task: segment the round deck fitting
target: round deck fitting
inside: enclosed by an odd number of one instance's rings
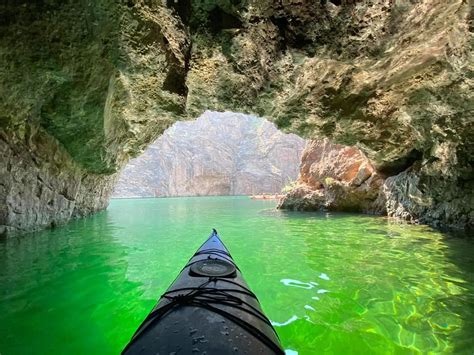
[[[223,260],[213,259],[205,259],[196,262],[191,266],[190,271],[190,276],[211,277],[228,277],[228,278],[236,276],[236,269],[234,265],[228,262]]]

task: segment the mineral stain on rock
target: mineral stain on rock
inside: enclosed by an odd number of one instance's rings
[[[381,189],[384,179],[378,174],[373,166],[361,151],[356,148],[331,143],[327,140],[309,141],[303,154],[299,178],[296,185],[279,203],[279,208],[309,211],[316,210],[353,211],[373,213],[385,213],[385,200]]]

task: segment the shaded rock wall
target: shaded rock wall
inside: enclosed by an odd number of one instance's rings
[[[61,143],[77,164],[90,172],[112,174],[128,159],[130,154],[136,153],[169,126],[184,109],[184,99],[180,90],[176,90],[168,83],[184,75],[190,45],[186,30],[179,20],[165,7],[134,6],[125,2],[108,0],[88,2],[57,1],[8,2],[0,5],[0,72],[2,97],[0,119],[1,125],[15,132],[24,131],[29,126],[39,127]]]
[[[0,130],[0,152],[2,159],[0,166],[0,221],[0,235],[16,234],[48,227],[53,227],[66,222],[72,217],[82,216],[105,208],[108,204],[111,189],[115,181],[115,175],[106,175],[92,174],[78,167],[61,145],[54,141],[45,132],[33,132],[27,131],[23,137],[15,137]]]
[[[391,193],[394,214],[421,221],[430,221],[429,212],[436,211],[438,225],[451,225],[454,215],[465,226],[472,226],[472,210],[463,206],[473,206],[473,162],[472,36],[470,3],[462,0],[387,0],[343,1],[338,6],[329,1],[217,0],[171,1],[135,0],[100,0],[92,2],[48,1],[0,3],[0,125],[9,137],[22,136],[24,131],[41,132],[53,142],[58,142],[70,156],[73,166],[94,177],[112,175],[176,120],[196,117],[205,110],[251,112],[270,118],[281,128],[315,140],[324,135],[336,143],[358,146],[384,177],[396,176],[409,168],[410,174],[399,175]],[[94,201],[96,190],[83,190],[85,201]],[[401,187],[408,183],[421,194],[413,196]],[[71,176],[64,171],[60,178]]]
[[[187,30],[170,8],[110,0],[83,2],[53,1],[1,2],[0,7],[0,127],[2,133],[2,155],[0,162],[2,192],[1,196],[0,234],[12,234],[64,222],[73,216],[84,215],[106,207],[113,185],[114,175],[132,156],[137,154],[177,119],[184,111],[183,84],[188,61],[190,46]]]
[[[278,208],[285,209],[311,211],[317,210],[352,211],[381,214],[385,213],[385,201],[382,191],[383,179],[362,152],[356,148],[331,143],[326,139],[319,141],[308,141],[303,153],[299,176],[294,187],[280,200]]]
[[[264,193],[279,193],[288,182],[297,179],[299,164],[305,141],[294,134],[282,134],[272,123],[254,116],[232,113],[206,112],[195,121],[189,122],[177,122],[152,144],[147,149],[141,156],[130,161],[120,175],[112,197],[189,196],[226,195],[246,195]]]
[[[454,185],[450,176],[437,173],[433,174],[417,164],[409,169],[397,175],[387,178],[383,187],[383,191],[386,202],[387,215],[416,223],[423,223],[442,228],[447,227],[457,229],[474,228],[474,185],[471,180],[458,179],[454,181],[460,185]]]

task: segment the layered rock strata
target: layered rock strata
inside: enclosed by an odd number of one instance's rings
[[[284,134],[268,121],[254,116],[232,113],[206,112],[195,121],[176,123],[151,145],[147,149],[141,156],[130,161],[121,173],[114,191],[113,197],[139,197],[233,195],[245,195],[267,193],[281,193],[282,188],[289,182],[297,178],[299,165],[305,141],[294,134]]]
[[[324,136],[339,144],[357,145],[379,172],[387,178],[386,189],[392,215],[442,226],[472,227],[473,221],[473,80],[471,5],[463,0],[271,1],[201,0],[197,1],[105,0],[90,2],[53,1],[9,2],[0,4],[0,125],[10,144],[25,131],[40,132],[48,139],[61,145],[69,156],[72,166],[63,166],[58,179],[68,178],[76,168],[93,177],[102,176],[106,180],[175,121],[196,117],[205,110],[251,112],[270,118],[281,128],[314,139]],[[84,201],[94,201],[96,189],[83,189]],[[33,186],[18,185],[18,189],[33,190]],[[2,218],[0,225],[9,227],[8,221]],[[58,206],[56,213],[61,216],[63,210]],[[95,209],[89,206],[83,212]]]

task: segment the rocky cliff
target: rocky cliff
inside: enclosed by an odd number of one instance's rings
[[[473,213],[473,74],[471,5],[465,0],[339,0],[238,1],[232,0],[102,0],[86,2],[36,0],[27,2],[14,1],[0,4],[0,124],[5,150],[33,158],[24,160],[22,169],[30,178],[23,180],[16,175],[8,159],[1,159],[2,185],[0,224],[3,230],[29,230],[36,225],[49,225],[105,206],[96,195],[99,188],[104,199],[109,193],[113,176],[131,157],[135,156],[175,121],[197,117],[205,110],[251,112],[271,119],[281,128],[315,140],[323,135],[340,144],[357,145],[384,178],[389,215],[445,226],[473,227]],[[56,195],[64,196],[61,185],[79,186],[65,211],[64,204],[55,204],[45,213],[49,194],[37,194],[39,209],[31,209],[18,201],[28,198],[44,184],[51,187]],[[52,151],[62,151],[55,162],[57,170],[51,168]],[[38,179],[37,171],[55,171]],[[43,139],[48,142],[39,146],[32,142]]]
[[[382,188],[384,180],[376,171],[372,164],[359,149],[331,143],[327,139],[319,141],[309,141],[303,153],[299,176],[294,186],[279,203],[278,208],[285,209],[310,211],[317,210],[348,211],[381,214],[386,214],[386,203]]]
[[[268,121],[254,116],[232,113],[206,112],[195,121],[176,123],[154,142],[138,158],[132,159],[121,173],[112,197],[186,196],[225,195],[246,195],[262,193],[279,193],[288,182],[297,179],[299,165],[305,141],[294,134],[284,134]]]

